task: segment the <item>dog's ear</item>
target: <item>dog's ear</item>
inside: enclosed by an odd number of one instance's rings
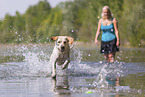
[[[56,37],[51,37],[51,40],[55,40],[54,41],[58,39],[57,35]]]
[[[67,37],[67,39],[68,39],[70,44],[72,44],[74,40],[72,37]]]

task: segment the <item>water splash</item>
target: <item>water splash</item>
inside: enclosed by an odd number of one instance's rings
[[[97,82],[93,82],[95,83],[94,86],[97,86],[99,88],[108,88],[108,82],[106,80],[107,73],[108,73],[105,69],[106,66],[103,66],[103,67],[98,75],[98,77],[96,79]]]
[[[8,72],[3,74],[8,74],[14,76],[31,76],[42,77],[51,76],[51,65],[49,64],[49,60],[53,47],[52,45],[45,45],[47,46],[41,45],[35,45],[30,44],[28,45],[15,46],[14,48],[10,48],[10,52],[15,54],[16,56],[20,56],[24,57],[22,61],[20,62],[10,62],[10,63],[15,65],[11,66],[9,66],[6,71],[10,71]],[[106,78],[120,76],[122,72],[121,69],[118,69],[123,65],[120,63],[108,64],[101,61],[102,62],[82,62],[82,51],[80,51],[78,47],[74,45],[73,49],[71,51],[71,61],[68,67],[69,71],[68,75],[75,76],[97,76],[95,82],[94,80],[93,86],[100,88],[108,87],[108,83],[109,84]],[[6,64],[4,65],[11,65],[8,63],[4,63]],[[11,72],[13,73],[9,73],[9,72]]]
[[[73,56],[70,56],[74,58],[71,60],[77,63],[80,63],[82,59],[82,54],[83,52],[79,50],[79,48],[75,45],[74,44],[71,54]]]
[[[7,66],[2,72],[1,74],[6,74],[8,76],[20,76],[18,77],[28,76],[32,77],[33,76],[39,77],[46,76],[50,76],[51,74],[51,64],[49,64],[49,60],[52,52],[53,46],[48,44],[49,45],[36,44],[38,45],[33,44],[30,44],[26,45],[17,45],[12,47],[8,47],[7,53],[6,51],[4,55],[5,56],[10,56],[11,60],[12,58],[13,60],[9,62],[9,59],[8,62],[4,63],[5,66]],[[73,64],[74,65],[77,64],[81,62],[82,55],[80,50],[74,45],[74,47],[71,52],[71,63],[70,63],[68,68],[71,68]],[[18,60],[18,59],[23,59],[19,61]],[[15,60],[14,58],[15,55]],[[12,64],[11,66],[9,65]],[[13,73],[10,73],[11,72]]]
[[[46,76],[51,73],[49,62],[49,56],[46,52],[45,54],[42,50],[38,50],[40,49],[35,45],[32,47],[35,49],[30,51],[27,46],[21,46],[23,47],[18,50],[23,52],[22,53],[22,55],[26,58],[22,61],[26,62],[24,64],[25,67],[28,67],[30,72],[28,73],[33,74],[43,74],[43,76]]]
[[[114,86],[116,85],[116,82],[111,81],[113,82],[110,81],[114,79],[117,80],[117,78],[121,76],[122,74],[123,76],[122,63],[121,62],[117,62],[115,63],[104,63],[106,64],[103,63],[101,68],[100,69],[100,70],[96,79],[93,84],[93,86],[100,88],[109,88],[109,85]]]

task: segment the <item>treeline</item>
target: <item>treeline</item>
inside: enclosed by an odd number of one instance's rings
[[[106,5],[110,6],[113,16],[117,18],[119,26],[118,25],[119,29],[121,43],[122,45],[126,45],[127,43],[133,46],[145,46],[145,27],[144,29],[145,21],[145,1],[143,0],[89,0],[76,0],[65,2],[58,4],[55,8],[51,8],[51,7],[47,0],[43,0],[45,1],[40,1],[37,5],[31,6],[29,7],[25,13],[26,14],[21,14],[17,11],[15,16],[10,16],[12,15],[7,14],[4,19],[0,21],[0,43],[46,43],[50,41],[51,40],[49,40],[51,36],[62,35],[67,35],[72,37],[77,41],[83,41],[87,42],[94,41],[95,36],[97,28],[98,21],[101,16],[102,6]]]

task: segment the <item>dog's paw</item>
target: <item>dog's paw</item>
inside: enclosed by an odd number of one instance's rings
[[[60,68],[63,70],[68,66],[66,65],[64,65]]]
[[[62,70],[66,68],[64,67],[63,65],[61,68]]]
[[[56,74],[52,74],[52,78],[56,78]]]

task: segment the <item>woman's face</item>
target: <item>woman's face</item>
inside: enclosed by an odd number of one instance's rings
[[[107,9],[103,9],[104,18],[109,18],[110,14],[108,10]]]

